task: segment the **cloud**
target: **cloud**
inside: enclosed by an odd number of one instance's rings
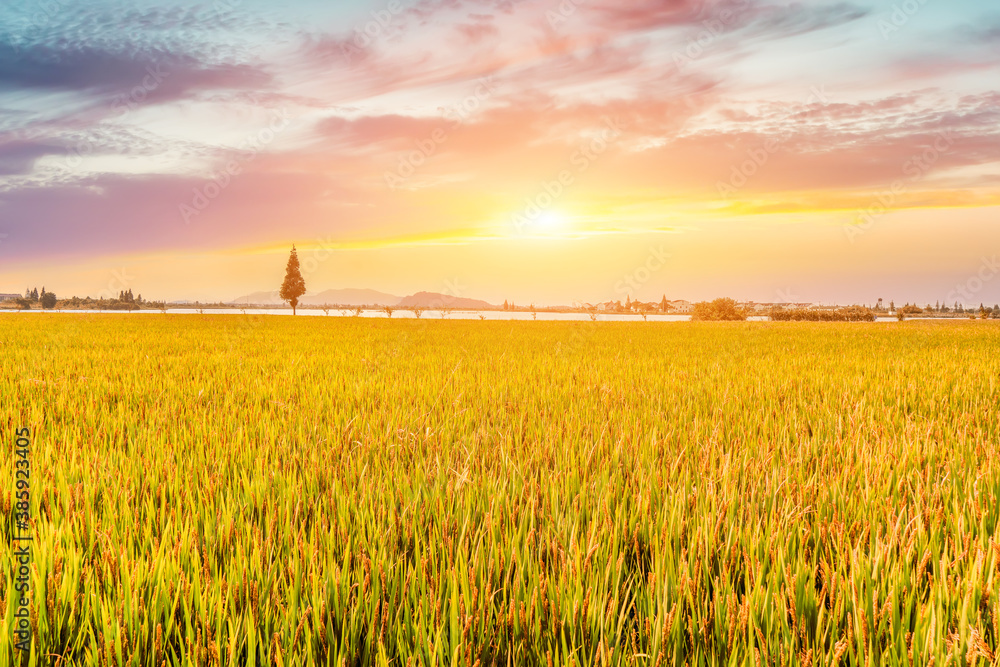
[[[458,85],[486,75],[494,76],[507,91],[554,90],[583,96],[601,87],[603,94],[626,97],[651,86],[671,86],[677,93],[677,78],[700,76],[696,86],[715,85],[729,77],[720,61],[735,60],[776,40],[841,26],[867,16],[870,10],[848,2],[775,4],[753,0],[646,0],[630,3],[589,0],[585,2],[554,2],[550,0],[528,0],[518,3],[452,0],[441,2],[422,2],[394,16],[383,26],[373,22],[338,33],[308,33],[302,36],[301,63],[313,80],[338,89],[344,99],[357,100],[408,91],[429,91]],[[691,43],[700,44],[707,33],[714,56],[710,65],[681,75],[669,53],[682,54]]]
[[[8,176],[29,173],[32,169],[36,160],[46,155],[62,151],[61,147],[41,142],[24,141],[14,140],[0,143],[0,176]]]
[[[396,14],[386,31],[359,44],[352,26],[277,26],[246,11],[225,13],[216,22],[206,10],[126,11],[119,24],[105,11],[83,12],[24,33],[0,60],[0,89],[39,100],[74,98],[78,106],[49,113],[40,101],[29,115],[12,108],[13,124],[33,130],[0,139],[0,222],[16,231],[3,250],[28,254],[130,252],[146,249],[245,246],[288,235],[336,232],[360,237],[467,234],[519,207],[572,163],[572,157],[610,117],[621,123],[623,134],[577,180],[558,205],[581,208],[621,233],[631,232],[630,219],[615,216],[644,207],[651,219],[683,199],[693,208],[772,212],[853,205],[902,175],[905,163],[947,131],[955,140],[915,184],[908,202],[954,204],[967,189],[972,201],[987,201],[996,181],[985,170],[1000,159],[1000,98],[997,93],[952,94],[913,72],[900,76],[902,93],[875,96],[855,88],[831,93],[831,102],[779,102],[814,83],[788,79],[765,91],[807,40],[777,41],[843,26],[843,37],[870,11],[853,3],[661,0],[575,2],[564,23],[548,19],[564,5],[557,0],[492,1],[433,0]],[[183,225],[177,209],[209,181],[191,174],[225,166],[240,111],[289,104],[302,114],[301,127],[257,157],[191,225]],[[94,168],[57,171],[46,157],[70,158],[82,143],[96,156],[142,156],[143,174],[102,173],[125,161],[97,160]],[[779,145],[729,203],[720,202],[716,186],[770,141]],[[699,66],[681,71],[670,56],[720,21],[724,25]],[[405,188],[391,192],[383,176],[444,131]],[[112,101],[138,88],[144,106],[193,99],[200,104],[165,106],[154,113],[112,118]],[[449,113],[475,93],[483,75],[491,75],[493,90],[458,119]],[[937,72],[976,71],[964,55]],[[164,173],[167,153],[180,154],[182,169]],[[904,61],[885,58],[871,67],[887,74]],[[774,69],[748,71],[761,55]],[[184,141],[175,138],[194,120],[200,124]],[[934,64],[914,61],[914,71]]]
[[[953,45],[984,45],[996,49],[1000,48],[1000,15],[995,14],[987,16],[980,17],[975,24],[966,24],[959,27],[953,33]]]
[[[176,100],[202,90],[265,88],[273,83],[273,75],[251,56],[241,32],[261,27],[259,22],[246,18],[234,18],[231,13],[175,9],[125,10],[114,11],[99,6],[81,7],[66,6],[57,13],[39,13],[30,21],[0,30],[0,91],[17,91],[37,93],[68,92],[86,96],[139,95],[146,104]]]
[[[781,6],[761,5],[753,13],[755,19],[746,25],[747,32],[756,37],[772,39],[792,37],[840,26],[870,16],[871,10],[852,3],[839,2],[830,4],[815,4],[796,3]]]
[[[922,94],[901,95],[854,103],[780,105],[760,103],[751,111],[730,114],[729,124],[690,132],[635,157],[629,173],[638,175],[637,188],[658,182],[711,199],[719,183],[738,183],[735,198],[751,199],[772,192],[812,192],[843,189],[867,191],[888,187],[899,179],[914,189],[932,188],[956,169],[986,167],[1000,160],[1000,108],[996,93],[955,98],[944,104],[942,91],[927,91]],[[741,171],[744,178],[733,175]]]
[[[351,152],[351,170],[358,182],[377,183],[385,170],[395,171],[397,159],[415,153],[439,129],[445,137],[422,162],[415,184],[445,192],[461,181],[467,189],[514,189],[549,179],[568,164],[573,153],[605,118],[617,118],[625,132],[595,167],[604,191],[624,193],[668,190],[712,202],[719,198],[718,184],[729,182],[732,172],[771,144],[775,147],[740,188],[739,197],[761,197],[767,193],[851,189],[867,192],[916,175],[920,188],[937,187],[959,169],[988,167],[1000,160],[1000,92],[958,97],[935,89],[854,102],[807,101],[795,104],[759,101],[732,107],[714,99],[711,88],[688,100],[650,96],[600,103],[568,104],[553,96],[503,99],[502,103],[456,125],[440,118],[392,115],[329,119],[320,123],[318,143],[331,153]],[[947,150],[933,149],[943,135],[948,138]],[[711,115],[700,117],[710,107]]]
[[[184,97],[193,91],[226,88],[251,88],[268,86],[271,76],[257,66],[237,63],[203,63],[188,54],[140,48],[125,43],[109,49],[82,44],[53,46],[36,44],[20,48],[16,53],[0,60],[0,89],[61,90],[105,95],[116,93],[142,96],[144,103],[164,102]]]
[[[13,192],[19,189],[64,185],[85,180],[92,175],[93,168],[88,168],[87,160],[107,157],[155,160],[162,165],[168,160],[175,162],[196,160],[201,161],[211,160],[218,150],[197,143],[159,136],[140,127],[111,122],[80,125],[76,127],[63,121],[40,123],[21,130],[0,134],[0,173],[8,177],[0,185],[0,194]],[[142,170],[142,166],[153,162],[133,162],[133,169]],[[45,157],[56,158],[39,163]]]

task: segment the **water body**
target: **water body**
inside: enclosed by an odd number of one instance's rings
[[[520,321],[591,321],[590,315],[583,313],[562,313],[538,312],[534,318],[530,312],[483,311],[456,310],[451,312],[443,319],[439,311],[427,310],[422,313],[421,319],[428,320],[454,319],[459,320]],[[166,314],[247,315],[293,316],[290,309],[217,309],[170,308]],[[44,311],[32,309],[24,311],[0,310],[0,313],[35,315],[44,315],[56,312],[83,314],[99,314],[129,316],[163,315],[159,310],[139,310],[131,312],[116,310],[80,310]],[[331,309],[328,316],[322,310],[300,309],[297,316],[314,317],[355,317],[353,310]],[[627,314],[599,313],[596,322],[643,322],[641,315]],[[687,322],[691,320],[691,315],[650,314],[647,322]],[[381,309],[365,309],[359,317],[387,319],[387,315]],[[394,310],[392,319],[416,319],[415,313],[408,310]],[[896,317],[877,317],[877,322],[897,322]],[[768,321],[767,316],[751,316],[748,321]],[[907,320],[933,320],[942,318],[924,318],[914,317]]]
[[[440,311],[425,310],[419,319],[428,320],[454,319],[463,320],[518,321],[591,321],[590,315],[584,313],[560,313],[538,312],[536,318],[529,312],[483,311],[456,310],[449,313],[443,319]],[[217,309],[169,308],[166,314],[234,315],[238,316],[249,315],[293,316],[290,309]],[[26,315],[45,315],[56,312],[84,314],[105,314],[110,315],[133,316],[163,315],[159,310],[137,310],[132,312],[117,310],[81,310],[43,311],[34,309],[20,312]],[[315,317],[355,317],[354,310],[330,309],[329,316],[320,310],[308,309],[298,309],[298,316]],[[643,321],[641,315],[627,314],[597,314],[597,321]],[[651,314],[648,321],[673,322],[691,321],[690,315],[673,315]],[[367,309],[362,311],[359,317],[387,319],[386,313],[380,309]],[[411,310],[393,310],[392,319],[417,319]],[[17,314],[17,311],[1,311]]]

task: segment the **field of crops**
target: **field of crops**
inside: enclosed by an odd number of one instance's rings
[[[175,315],[6,315],[0,317],[0,416],[6,447],[0,478],[0,502],[6,514],[0,576],[0,664],[69,665],[921,665],[1000,664],[1000,325],[990,322],[656,324],[450,321]],[[14,428],[30,426],[33,536],[31,655],[13,653]]]

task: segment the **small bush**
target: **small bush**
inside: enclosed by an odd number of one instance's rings
[[[748,314],[745,308],[741,308],[737,305],[736,301],[730,298],[720,298],[710,302],[701,302],[694,305],[692,319],[694,321],[746,321]]]

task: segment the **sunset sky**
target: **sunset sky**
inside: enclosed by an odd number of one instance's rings
[[[700,299],[724,296],[761,301],[951,301],[1000,302],[1000,9],[995,0],[820,1],[434,0],[222,0],[212,1],[23,0],[0,7],[0,293],[43,285],[61,297],[131,289],[152,299],[226,299],[279,286],[291,243],[298,245],[309,290],[363,286],[402,295],[424,290],[489,300],[544,304],[615,299]]]

